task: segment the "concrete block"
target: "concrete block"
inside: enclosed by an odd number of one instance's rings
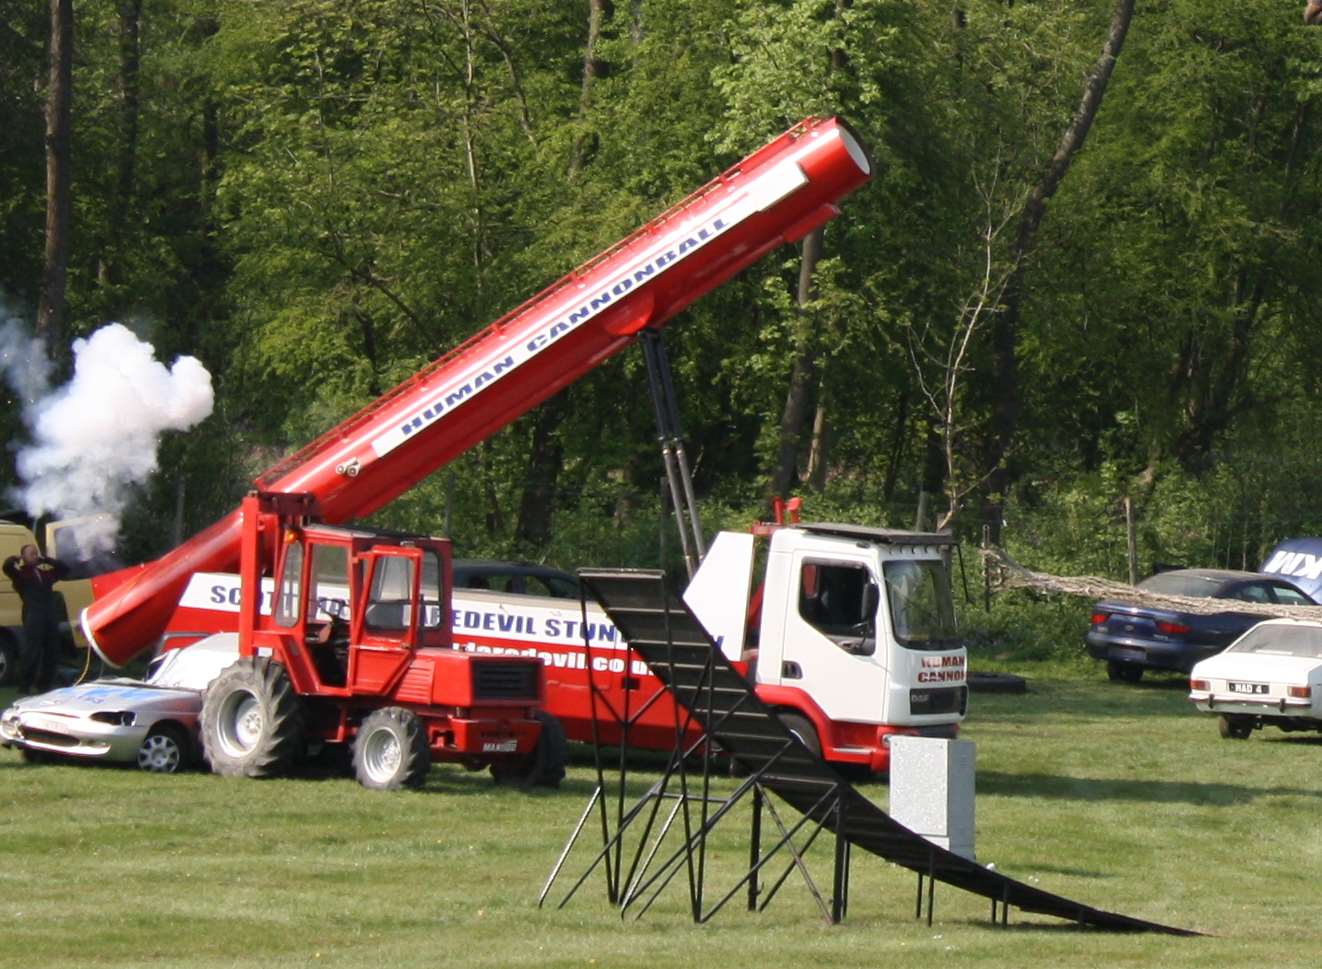
[[[975,743],[968,741],[893,735],[890,739],[890,814],[898,822],[936,844],[969,859],[974,860]]]

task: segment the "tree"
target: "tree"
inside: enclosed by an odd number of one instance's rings
[[[73,79],[74,16],[72,0],[49,0],[50,21],[49,72],[46,107],[46,142],[47,204],[43,282],[35,329],[52,347],[63,348],[64,339],[71,200],[70,193],[71,148],[70,115]]]

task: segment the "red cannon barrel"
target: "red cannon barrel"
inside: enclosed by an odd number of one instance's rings
[[[835,203],[869,179],[871,164],[859,140],[840,119],[806,119],[619,243],[583,265],[257,478],[263,490],[312,493],[328,523],[369,515],[437,469],[507,425],[632,342],[642,328],[657,327],[779,245],[798,240],[839,213]],[[239,520],[237,511],[153,563],[94,579],[95,600],[81,618],[89,640],[108,663],[121,665],[157,640],[193,572],[232,570],[238,562]]]

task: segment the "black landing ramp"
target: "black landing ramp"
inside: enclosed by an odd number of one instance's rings
[[[1102,930],[1193,935],[1197,933],[1100,909],[1032,887],[936,846],[893,820],[795,737],[755,694],[669,585],[665,572],[633,570],[580,570],[584,587],[602,606],[630,646],[673,693],[685,715],[696,721],[718,748],[728,753],[746,777],[730,801],[752,792],[755,832],[759,832],[766,791],[794,807],[803,816],[792,831],[771,813],[784,838],[768,855],[786,847],[830,922],[840,921],[847,906],[849,851],[854,846],[918,874],[917,912],[921,918],[925,878],[929,924],[936,881],[988,898],[993,922],[1007,925],[1009,908],[1046,915]],[[543,902],[595,805],[602,817],[603,848],[593,866],[606,859],[609,897],[624,909],[681,871],[687,868],[695,921],[705,921],[715,910],[703,914],[701,877],[705,834],[730,806],[708,796],[710,753],[703,755],[703,782],[698,795],[693,776],[684,777],[684,762],[713,745],[699,743],[682,752],[679,742],[666,778],[627,812],[620,803],[617,834],[610,834],[604,789],[600,783],[542,893]],[[609,871],[612,848],[618,861],[623,830],[634,820],[646,816],[649,797],[654,817],[661,799],[680,797],[667,791],[668,779],[677,770],[685,799],[701,800],[701,820],[683,815],[687,842],[654,877],[646,878],[647,862],[624,875],[623,865]],[[812,839],[824,829],[836,835],[834,880],[829,908],[811,881],[791,837],[806,823]],[[755,834],[748,875],[715,908],[746,886],[750,909],[757,907],[758,873],[767,858],[760,858]],[[587,876],[586,872],[560,905],[564,905]]]

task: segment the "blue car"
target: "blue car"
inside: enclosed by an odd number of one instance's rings
[[[1106,662],[1109,679],[1137,682],[1147,669],[1187,673],[1199,661],[1222,651],[1249,628],[1268,617],[1259,614],[1233,611],[1233,601],[1290,606],[1316,605],[1315,601],[1290,582],[1265,574],[1215,569],[1180,569],[1159,573],[1141,581],[1135,588],[1155,594],[1232,600],[1225,605],[1228,611],[1205,615],[1108,600],[1097,603],[1092,612],[1091,627],[1086,637],[1088,652],[1095,658]]]

